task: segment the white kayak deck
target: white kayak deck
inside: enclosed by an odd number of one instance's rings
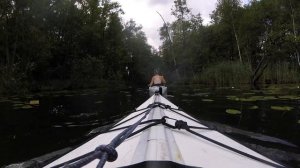
[[[121,144],[116,149],[118,153],[118,158],[113,162],[106,162],[105,167],[117,167],[128,166],[147,161],[170,161],[182,165],[198,167],[228,167],[232,168],[239,167],[244,168],[273,167],[242,155],[201,138],[183,129],[179,130],[170,128],[161,124],[158,125],[153,126],[127,139]],[[107,144],[123,130],[110,132],[101,134],[75,149],[48,165],[45,167],[51,167],[67,161],[92,151],[98,146]],[[243,152],[281,166],[283,166],[244,146],[222,134],[213,130],[209,130],[193,129],[193,131],[219,142]],[[160,119],[164,116],[185,121],[190,126],[205,127],[205,126],[187,118],[175,113],[169,109],[165,109],[157,107],[153,108],[145,120]],[[160,102],[170,106],[175,109],[179,108],[160,95],[154,95],[136,109],[141,111],[132,113],[119,122],[120,123],[147,110],[142,110],[154,102]],[[131,125],[138,121],[143,115],[141,115],[112,129]],[[85,166],[91,168],[96,167],[99,161],[98,158]],[[167,119],[166,122],[171,125],[175,124],[174,120]],[[178,110],[178,112],[186,116],[192,117],[185,113]],[[137,127],[137,129],[145,127],[145,124]]]

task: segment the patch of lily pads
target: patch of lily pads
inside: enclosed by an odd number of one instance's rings
[[[235,115],[241,114],[241,111],[234,109],[226,109],[226,113],[230,114]]]
[[[290,111],[294,109],[294,107],[286,106],[271,106],[272,111],[273,110],[282,111]]]
[[[252,96],[244,98],[242,98],[235,96],[226,96],[228,100],[238,101],[247,102],[262,101],[270,100],[274,100],[279,99],[274,96]]]
[[[35,108],[33,107],[39,106],[39,100],[30,100],[30,101],[25,103],[20,101],[13,101],[13,109],[17,110],[20,109],[28,109]]]

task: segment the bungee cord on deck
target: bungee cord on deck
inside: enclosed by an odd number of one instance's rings
[[[169,110],[175,113],[195,122],[201,124],[201,123],[193,118],[186,115],[180,113],[181,110],[172,108],[171,106],[160,102],[155,102],[142,109],[136,110],[136,112],[145,110],[145,111],[126,120],[114,126],[109,130],[103,133],[111,132],[124,129],[121,133],[116,136],[109,144],[105,145],[99,145],[95,150],[83,155],[63,163],[53,166],[53,168],[65,167],[66,168],[75,168],[82,167],[86,165],[96,159],[100,159],[99,164],[98,162],[97,168],[101,168],[105,165],[106,161],[112,162],[116,160],[118,156],[118,154],[115,148],[119,146],[122,142],[128,138],[133,136],[151,127],[161,124],[169,128],[181,130],[181,129],[185,130],[190,133],[217,145],[234,152],[252,159],[273,167],[284,167],[268,161],[249,154],[239,150],[207,137],[191,129],[195,129],[214,130],[206,127],[201,127],[191,126],[186,122],[182,120],[178,120],[164,115],[161,119],[154,119],[142,122],[154,108],[158,107],[164,109]],[[141,115],[143,115],[139,120],[132,125],[122,127],[118,128],[114,128],[125,123]],[[143,125],[145,124],[149,124],[144,127],[138,130],[134,131],[139,125]],[[173,125],[169,124],[166,120],[174,120],[175,124]]]

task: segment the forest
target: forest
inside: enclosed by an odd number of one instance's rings
[[[147,38],[140,25],[133,20],[125,22],[122,17],[123,11],[120,4],[107,0],[2,0],[0,6],[0,94],[16,94],[49,90],[92,88],[114,84],[135,85],[147,85],[154,69],[160,69],[165,75],[169,83],[203,84],[211,86],[233,86],[248,85],[256,88],[261,84],[296,84],[300,82],[299,34],[300,28],[300,0],[253,0],[244,6],[239,0],[218,0],[216,8],[211,14],[211,22],[204,26],[201,14],[192,14],[187,0],[174,0],[174,5],[170,12],[176,19],[172,22],[166,21],[159,29],[162,44],[157,51],[147,43]]]

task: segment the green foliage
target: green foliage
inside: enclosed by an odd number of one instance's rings
[[[100,84],[104,79],[104,74],[103,67],[104,69],[103,62],[98,58],[97,58],[89,56],[79,60],[75,60],[72,67],[71,74],[72,87],[76,88],[81,87],[85,87],[83,88],[90,87],[94,87]]]
[[[0,94],[6,94],[10,93],[19,94],[23,94],[23,92],[27,91],[28,87],[28,83],[26,80],[27,77],[25,72],[23,72],[19,69],[17,65],[13,65],[12,67],[4,66],[5,67],[0,67]]]
[[[194,79],[194,82],[203,83],[214,84],[218,86],[238,85],[246,83],[254,85],[258,83],[295,83],[299,82],[300,75],[299,71],[300,67],[299,42],[300,12],[300,1],[294,0],[264,0],[258,1],[254,0],[242,7],[240,0],[218,0],[216,8],[211,15],[212,23],[203,27],[200,13],[195,16],[191,14],[186,1],[182,1],[174,0],[174,7],[171,14],[177,19],[173,22],[168,24],[173,41],[172,45],[168,41],[165,25],[160,29],[160,34],[163,41],[161,48],[164,60],[172,72],[179,72],[181,79]],[[237,61],[243,64],[238,65]]]
[[[148,44],[145,36],[140,27],[134,24],[130,25],[135,38],[129,38],[128,31],[122,21],[121,16],[123,12],[119,4],[115,2],[98,0],[77,1],[71,0],[26,0],[18,1],[8,0],[0,2],[0,25],[1,29],[0,34],[0,64],[1,68],[0,77],[0,91],[4,90],[10,92],[17,90],[63,89],[70,88],[93,87],[104,81],[111,80],[125,81],[129,79],[129,71],[139,73],[142,67],[149,67],[143,71],[140,75],[149,74],[151,67],[146,63],[151,62],[154,54]],[[131,54],[137,59],[131,59]]]

